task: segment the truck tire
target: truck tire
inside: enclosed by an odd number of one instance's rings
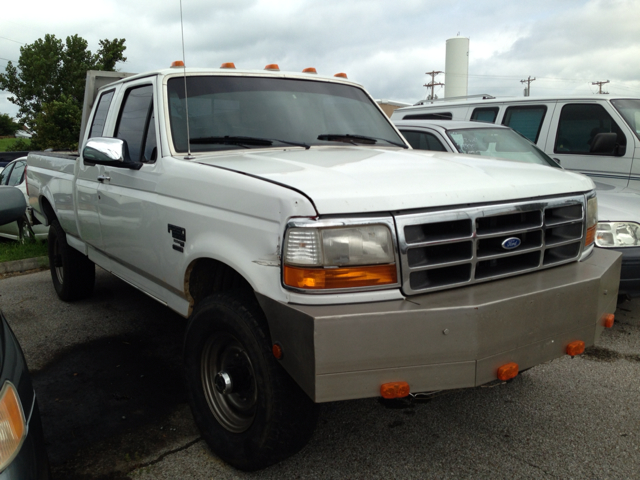
[[[66,239],[66,234],[57,220],[53,220],[50,225],[48,237],[48,245],[49,261],[52,280],[55,290],[59,298],[64,301],[71,301],[89,297],[93,291],[95,280],[95,265],[87,257],[68,245]]]
[[[195,421],[212,451],[229,464],[243,471],[257,470],[278,462],[294,454],[306,445],[314,430],[317,419],[317,407],[291,378],[273,356],[266,320],[253,293],[223,292],[206,298],[195,308],[188,325],[184,345],[185,371],[190,404]]]

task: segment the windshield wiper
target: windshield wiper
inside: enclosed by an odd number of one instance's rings
[[[309,149],[309,145],[303,143],[293,142],[277,139],[268,139],[255,137],[239,136],[218,136],[216,137],[202,137],[189,139],[191,144],[225,144],[242,146],[246,148],[247,145],[258,146],[271,146],[274,141],[286,144],[303,147]]]
[[[371,145],[375,144],[379,140],[386,142],[393,145],[401,147],[407,149],[407,146],[398,142],[382,138],[365,136],[361,135],[343,134],[322,134],[317,137],[318,140],[332,141],[336,141],[354,144],[354,145],[361,144],[366,144]]]

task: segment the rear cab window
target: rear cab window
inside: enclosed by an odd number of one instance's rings
[[[410,145],[415,149],[447,152],[447,150],[440,139],[435,134],[421,131],[400,129],[401,132]]]

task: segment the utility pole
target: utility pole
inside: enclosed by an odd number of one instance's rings
[[[433,100],[435,99],[434,92],[434,87],[437,86],[444,86],[444,84],[442,83],[435,83],[435,76],[439,74],[444,73],[443,71],[434,71],[430,72],[426,72],[426,74],[431,76],[431,82],[427,84],[423,85],[426,86],[424,87],[431,88],[431,94],[427,96],[427,100]]]
[[[609,80],[606,81],[592,82],[592,85],[598,85],[599,89],[598,95],[599,94],[608,94],[608,92],[603,92],[602,89],[602,85],[609,83]]]
[[[525,83],[528,85],[527,86],[524,91],[524,96],[526,97],[530,96],[530,83],[536,80],[535,76],[533,79],[530,75],[527,80],[521,80],[521,83]]]

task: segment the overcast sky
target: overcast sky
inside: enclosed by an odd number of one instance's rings
[[[534,1],[496,0],[456,1],[424,0],[182,0],[183,9],[186,62],[188,66],[217,67],[223,62],[234,62],[238,68],[262,69],[267,63],[279,63],[281,70],[299,71],[312,65],[322,74],[346,72],[350,78],[363,84],[375,98],[414,103],[426,96],[427,71],[445,70],[446,39],[459,35],[470,38],[468,94],[489,93],[495,95],[522,95],[524,85],[520,81],[530,76],[537,78],[531,85],[531,96],[562,94],[593,94],[599,90],[592,82],[611,80],[603,89],[613,94],[640,97],[640,0],[538,0]],[[118,71],[137,72],[166,67],[182,56],[180,24],[180,0],[103,0],[99,2],[72,0],[19,0],[6,7],[0,19],[0,71],[4,70],[8,60],[18,63],[21,45],[31,43],[49,33],[61,38],[76,34],[86,39],[92,52],[97,52],[99,39],[125,38],[127,63],[117,65]],[[7,101],[8,93],[0,91],[0,113],[17,114],[17,108]],[[435,91],[441,98],[445,92],[441,87]],[[435,79],[444,83],[444,74]]]

